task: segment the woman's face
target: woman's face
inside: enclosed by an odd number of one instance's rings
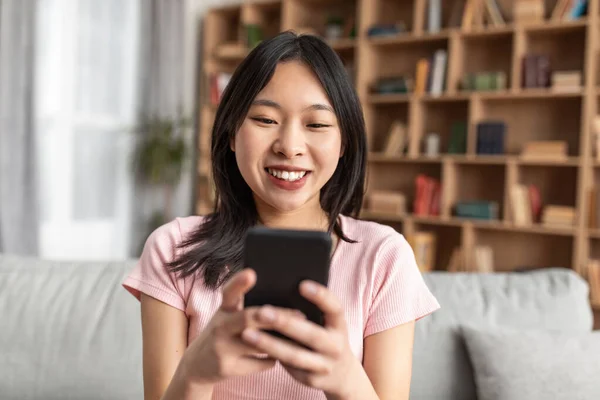
[[[272,78],[262,91],[258,93],[231,145],[232,149],[235,153],[239,169],[243,177],[252,190],[258,207],[266,206],[280,212],[290,212],[305,208],[320,207],[319,196],[321,189],[332,176],[336,169],[342,150],[340,128],[332,105],[318,79],[309,67],[298,61],[279,63]]]

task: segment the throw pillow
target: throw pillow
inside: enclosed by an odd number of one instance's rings
[[[469,327],[463,327],[463,333],[474,370],[478,400],[577,400],[600,399],[600,332],[575,333],[529,330],[518,330],[498,327],[494,330]]]

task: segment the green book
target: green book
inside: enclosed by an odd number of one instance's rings
[[[449,141],[448,154],[465,154],[467,145],[467,123],[463,121],[452,123],[451,128],[450,143]]]

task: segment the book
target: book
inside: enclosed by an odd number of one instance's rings
[[[495,220],[499,219],[499,206],[498,202],[481,200],[482,201],[473,200],[469,201],[463,201],[457,202],[454,206],[454,215],[458,217],[465,218],[491,220]]]
[[[416,262],[418,267],[421,272],[429,272],[435,269],[435,259],[437,239],[435,233],[427,231],[419,231],[407,236],[407,241],[413,250]]]
[[[427,90],[427,86],[428,76],[430,72],[430,63],[429,59],[425,58],[421,58],[417,63],[416,72],[414,94],[424,94]]]
[[[431,78],[431,83],[430,94],[433,96],[438,96],[442,94],[444,89],[446,75],[447,61],[447,51],[443,49],[435,50],[434,56],[434,60],[432,65]]]
[[[457,273],[491,273],[495,271],[494,260],[494,253],[491,246],[477,244],[472,250],[471,257],[467,257],[467,253],[462,247],[455,247],[452,251],[449,261],[446,267],[446,272]]]
[[[415,197],[413,203],[413,214],[420,216],[435,216],[439,215],[441,198],[441,183],[436,179],[420,173],[415,179]]]
[[[458,121],[451,124],[451,128],[450,139],[448,149],[448,154],[465,154],[467,149],[467,123],[464,121]]]
[[[400,215],[406,215],[406,198],[404,194],[396,191],[375,190],[367,195],[367,207],[370,211],[389,214]]]
[[[496,0],[483,0],[485,3],[485,7],[487,12],[488,20],[495,26],[501,26],[506,24],[505,20],[498,4]]]
[[[442,0],[428,0],[428,32],[433,33],[441,31],[442,11]]]
[[[544,207],[541,220],[542,224],[549,226],[564,227],[571,227],[575,225],[576,219],[576,211],[574,207],[567,206],[553,205],[549,205]]]
[[[588,192],[589,211],[588,214],[588,227],[591,229],[596,229],[599,227],[598,214],[598,206],[599,206],[598,202],[599,198],[598,193],[598,187],[592,187]]]
[[[551,140],[545,141],[532,141],[526,142],[521,152],[520,157],[525,160],[566,160],[568,157],[568,145],[567,141]]]
[[[529,184],[527,188],[528,188],[529,201],[530,205],[531,215],[532,222],[539,222],[541,214],[542,207],[542,203],[540,191],[538,187],[533,184]]]
[[[593,135],[593,139],[595,143],[592,146],[593,149],[595,149],[595,156],[597,161],[600,162],[600,115],[598,115],[594,117],[592,129]]]
[[[476,146],[476,150],[477,154],[493,155],[504,154],[504,145],[506,128],[506,124],[502,121],[485,121],[477,123],[476,128],[476,135],[477,139]]]
[[[533,213],[532,210],[528,187],[522,184],[515,184],[510,189],[510,201],[512,221],[515,225],[522,226],[531,226]]]
[[[596,305],[600,305],[600,260],[595,259],[591,259],[588,263],[587,268],[587,279],[589,284],[590,296],[590,300],[592,304]]]
[[[398,120],[392,122],[389,130],[387,140],[384,147],[383,152],[386,155],[399,155],[403,154],[407,144],[407,136],[406,127],[404,123]]]

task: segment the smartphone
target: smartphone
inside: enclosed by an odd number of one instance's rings
[[[275,229],[260,226],[249,228],[245,238],[244,251],[244,261],[245,267],[253,269],[256,273],[257,278],[255,286],[244,296],[244,307],[268,305],[298,310],[305,314],[308,320],[320,325],[324,326],[324,318],[320,309],[299,294],[299,284],[306,279],[315,281],[325,286],[328,285],[332,244],[332,239],[328,233],[319,231]],[[284,337],[277,332],[268,332],[276,336]]]

